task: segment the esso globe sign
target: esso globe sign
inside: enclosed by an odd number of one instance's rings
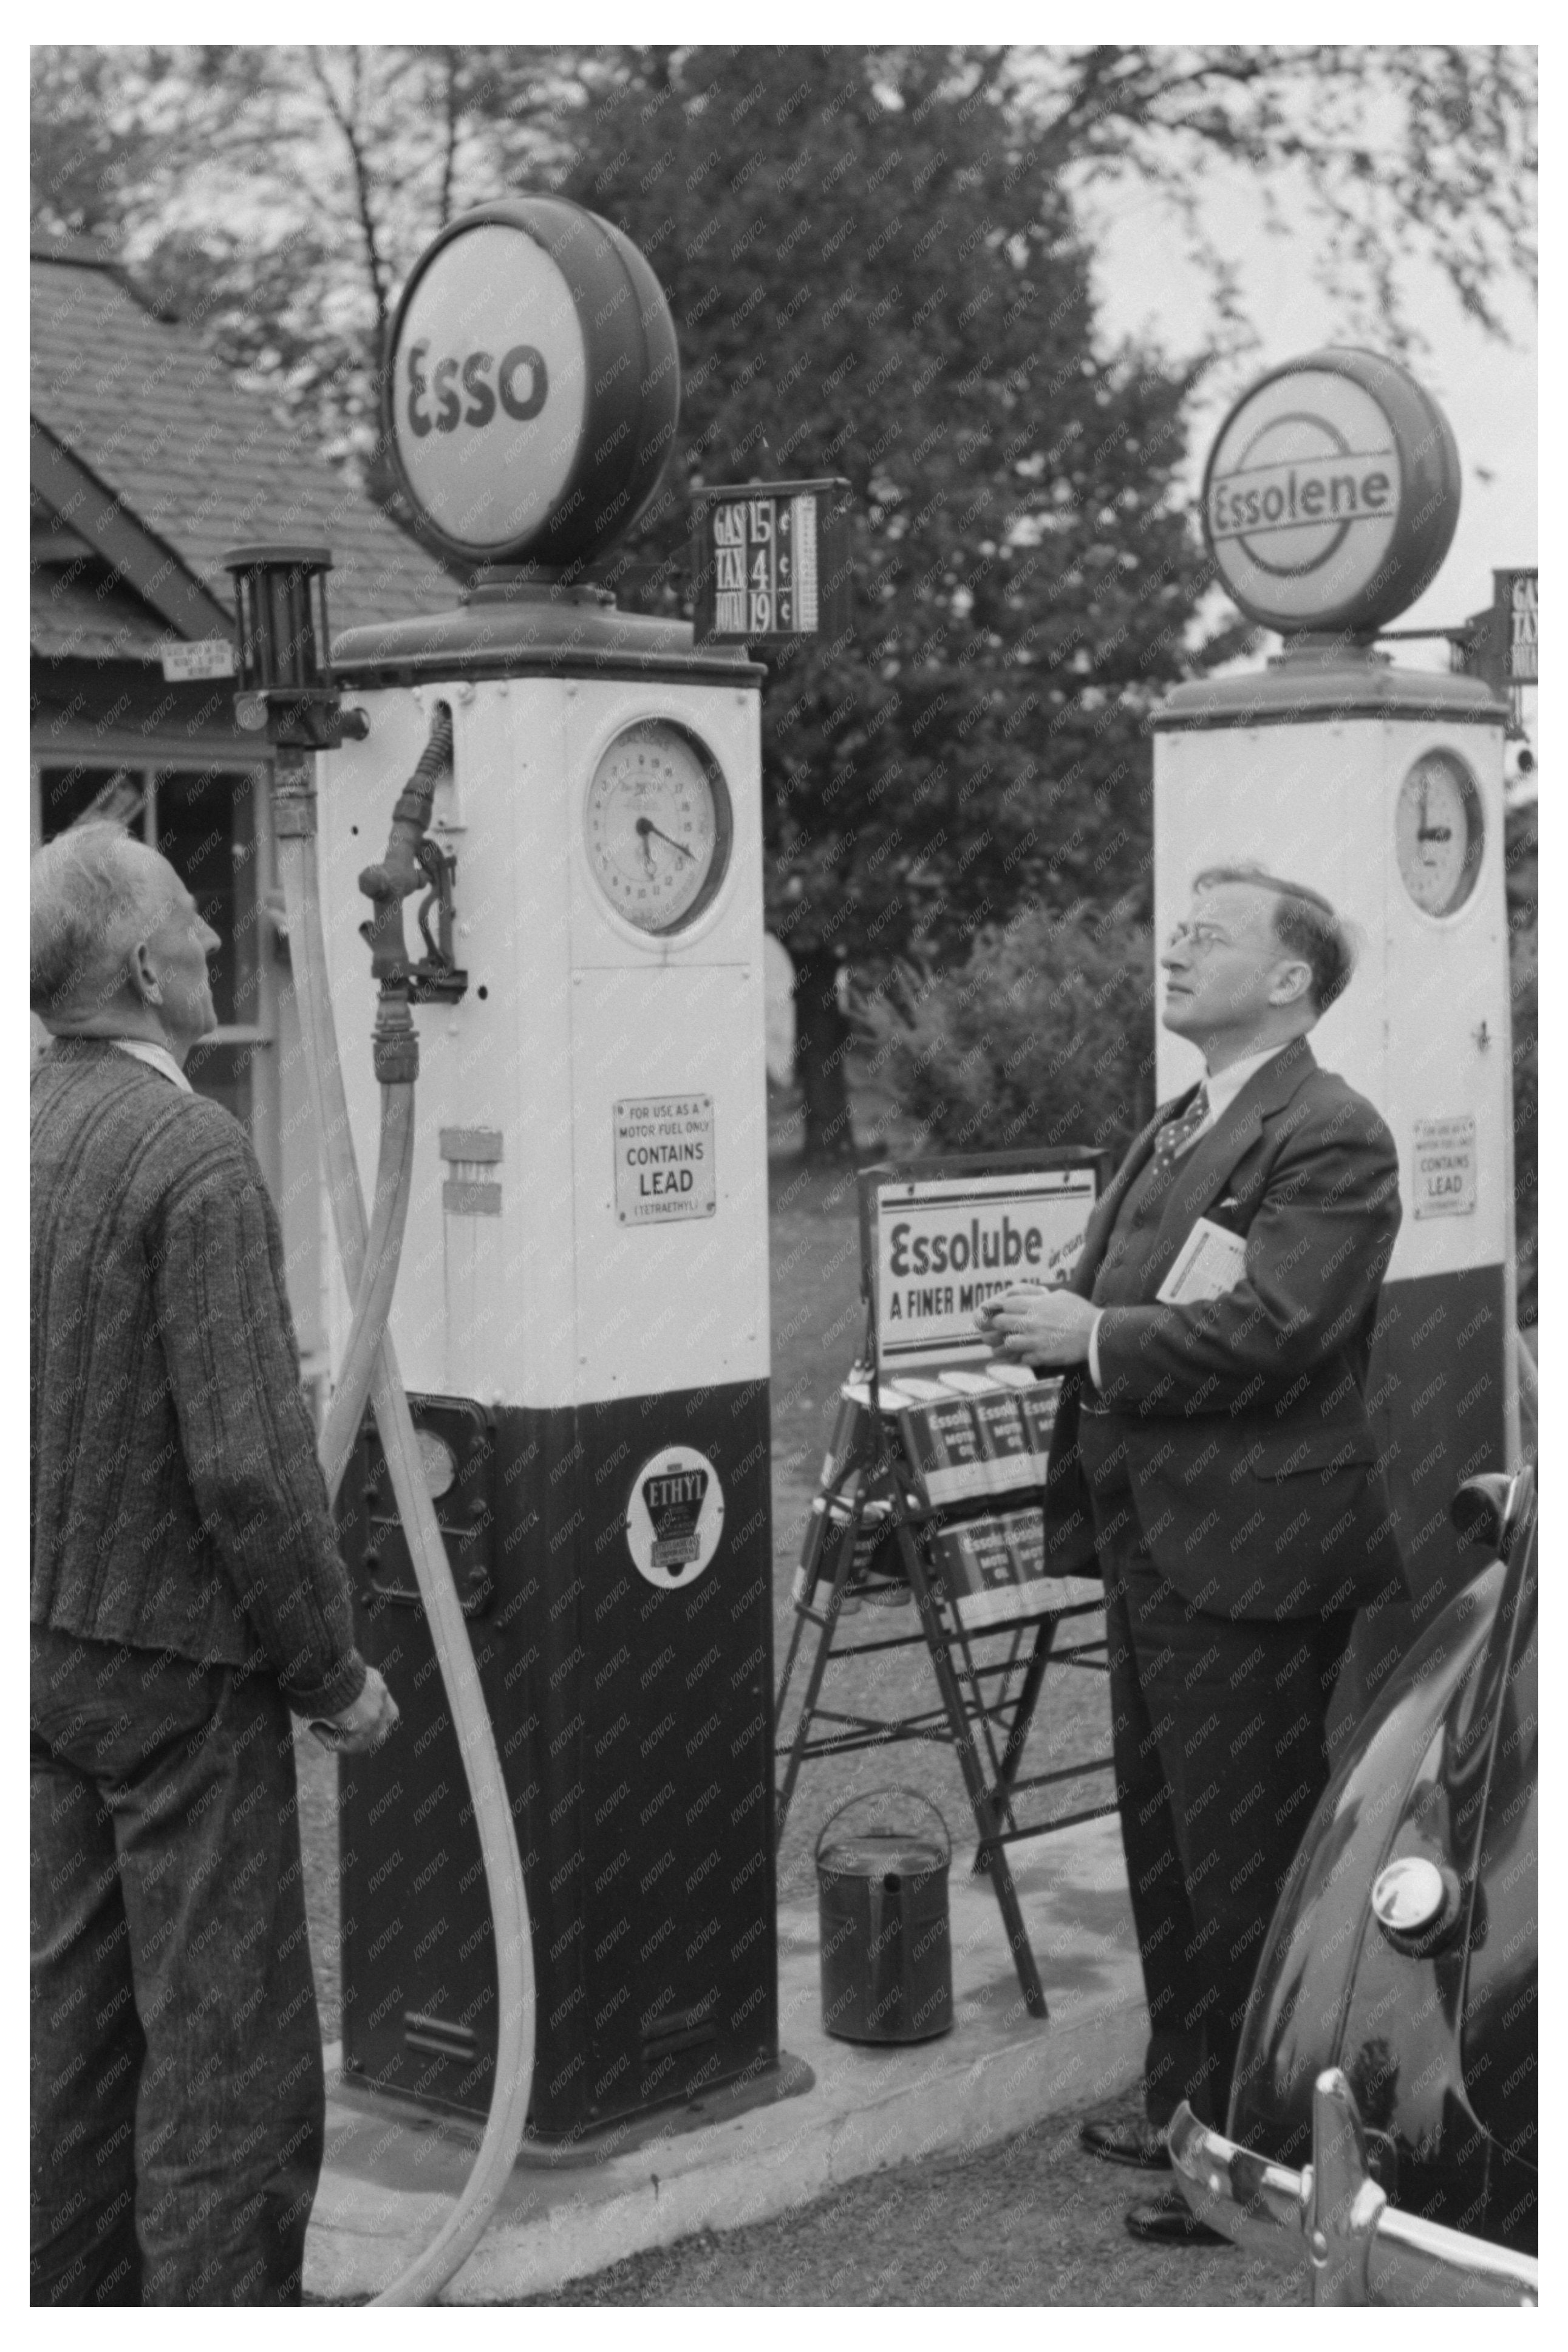
[[[1286,363],[1262,377],[1232,406],[1211,451],[1203,485],[1203,521],[1207,546],[1226,589],[1248,617],[1280,632],[1338,631],[1371,635],[1415,601],[1434,579],[1455,534],[1460,499],[1460,462],[1452,432],[1436,404],[1404,370],[1369,352],[1330,348]]]
[[[563,274],[543,247],[518,229],[491,223],[456,239],[420,278],[402,317],[396,346],[396,444],[409,491],[434,529],[463,547],[510,548],[529,540],[558,505],[582,445],[588,370],[586,338]]]
[[[663,292],[644,257],[608,222],[562,197],[521,197],[481,207],[452,223],[428,247],[412,272],[394,324],[384,418],[400,480],[426,535],[445,551],[481,563],[577,567],[623,534],[649,499],[674,441],[679,408],[679,366],[674,330]]]

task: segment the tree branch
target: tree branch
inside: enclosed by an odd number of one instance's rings
[[[333,121],[348,148],[354,182],[356,207],[375,313],[375,345],[378,368],[384,365],[391,321],[387,296],[388,277],[382,257],[371,198],[371,174],[357,125],[363,71],[363,53],[357,46],[352,51],[353,68],[352,118],[341,104],[323,67],[321,51],[312,46],[308,52],[311,70]]]
[[[446,47],[442,52],[445,67],[445,138],[438,208],[437,227],[444,229],[450,219],[458,132],[461,111],[458,97],[458,52],[455,47]]]

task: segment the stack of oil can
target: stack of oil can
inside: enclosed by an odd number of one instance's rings
[[[1037,1378],[1025,1367],[999,1362],[983,1371],[963,1368],[880,1381],[875,1395],[891,1451],[879,1449],[869,1367],[858,1362],[841,1388],[838,1412],[791,1594],[797,1609],[809,1607],[818,1577],[832,1565],[832,1537],[856,1519],[856,1547],[845,1601],[852,1606],[859,1590],[869,1600],[907,1601],[894,1534],[896,1499],[900,1495],[930,1572],[943,1591],[962,1628],[974,1630],[1071,1605],[1082,1594],[1046,1570],[1041,1500],[1060,1381]]]

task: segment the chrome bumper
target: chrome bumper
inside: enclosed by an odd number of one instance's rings
[[[1194,2213],[1243,2249],[1287,2268],[1310,2267],[1314,2305],[1532,2306],[1538,2303],[1538,2262],[1458,2231],[1397,2210],[1369,2174],[1361,2120],[1349,2083],[1341,2069],[1331,2067],[1318,2076],[1313,2093],[1313,2162],[1300,2171],[1265,2160],[1201,2124],[1184,2103],[1170,2126],[1169,2146],[1175,2179]]]

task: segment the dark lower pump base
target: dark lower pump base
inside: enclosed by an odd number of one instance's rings
[[[772,1581],[768,1391],[762,1382],[557,1410],[486,1408],[462,1398],[410,1397],[443,1488],[435,1496],[499,1747],[527,1883],[539,2000],[530,2137],[573,2142],[623,2119],[763,2076],[778,2064],[772,1759]],[[363,1653],[386,1675],[403,1719],[382,1752],[341,1766],[343,2060],[348,2081],[477,2117],[490,2107],[497,2040],[495,1948],[479,1842],[446,1696],[374,1433],[367,1429],[344,1483],[338,1518]],[[723,1494],[723,1525],[710,1559],[682,1583],[680,1514],[661,1524],[673,1562],[640,1571],[626,1537],[633,1486],[661,1450],[680,1446],[703,1457]]]
[[[591,2169],[657,2140],[660,2143],[726,2124],[751,2113],[806,2094],[816,2086],[816,2072],[805,2059],[781,2046],[775,2063],[754,2065],[731,2080],[701,2086],[688,2096],[650,2103],[647,2107],[552,2138],[537,2137],[531,2123],[521,2145],[521,2157],[531,2167],[555,2170]],[[436,2129],[477,2151],[483,2138],[483,2119],[470,2111],[345,2072],[333,2092],[335,2101],[368,2117]]]

